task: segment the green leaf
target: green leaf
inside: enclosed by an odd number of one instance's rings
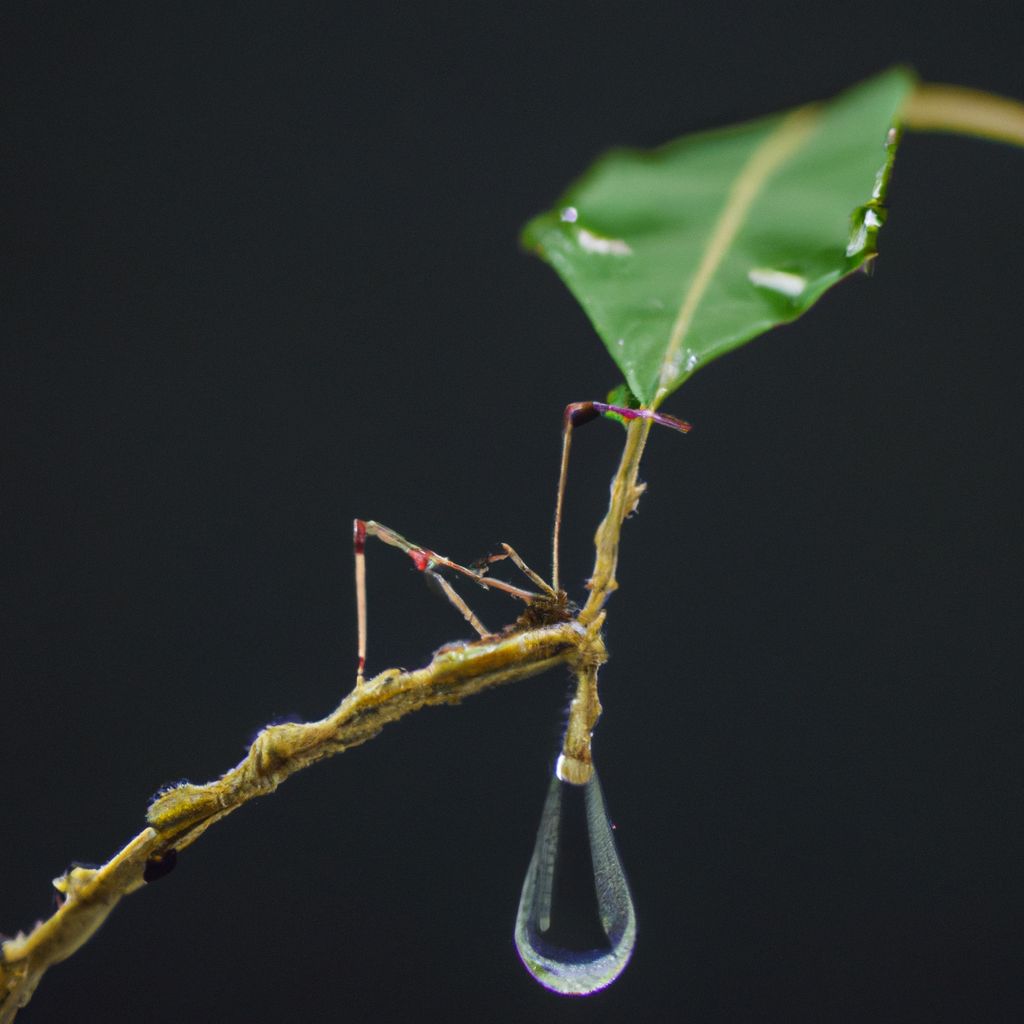
[[[656,406],[700,367],[772,327],[800,316],[831,286],[875,256],[876,235],[884,219],[884,195],[896,146],[895,117],[915,81],[910,71],[898,67],[857,86],[827,103],[810,105],[748,123],[685,137],[652,152],[614,151],[603,157],[565,194],[555,209],[533,219],[524,229],[523,240],[554,267],[586,311],[633,392],[648,406]]]
[[[609,391],[606,397],[607,403],[628,408],[640,408],[641,403],[626,383],[620,383]]]

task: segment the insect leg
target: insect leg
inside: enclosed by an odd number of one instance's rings
[[[501,546],[505,552],[505,556],[496,556],[498,557],[509,557],[519,570],[525,575],[545,594],[550,597],[555,597],[558,593],[533,570],[528,566],[511,546],[503,542]]]
[[[361,520],[355,519],[353,529],[353,545],[355,561],[355,573],[357,608],[357,666],[356,689],[360,689],[364,682],[364,675],[367,641],[366,573],[365,568],[365,550],[366,524]]]
[[[426,573],[441,590],[450,602],[481,636],[492,635],[454,589],[436,570],[442,567],[458,572],[485,586],[503,590],[524,601],[534,599],[535,595],[498,580],[488,579],[478,572],[460,565],[440,554],[412,543],[390,528],[374,521],[355,519],[353,528],[358,624],[357,688],[363,684],[365,667],[367,640],[367,622],[365,541],[367,537],[375,537],[392,547],[396,547],[408,556],[419,571]]]
[[[479,571],[459,564],[435,551],[411,543],[392,529],[373,521],[365,521],[364,525],[367,536],[374,536],[406,553],[420,571],[438,567],[444,567],[467,577],[483,587],[500,590],[527,603],[536,598],[537,594],[514,586],[501,580],[490,578]]]
[[[458,594],[447,580],[434,570],[426,568],[425,572],[441,589],[445,595],[452,604],[474,628],[482,638],[491,635],[479,619],[472,611],[466,603]]]
[[[572,432],[574,427],[583,425],[600,416],[605,416],[623,423],[633,419],[649,419],[655,423],[685,433],[692,429],[691,424],[666,414],[647,409],[636,409],[599,402],[580,402],[567,405],[563,417],[563,442],[553,531],[552,586],[555,591],[559,591],[559,542]]]

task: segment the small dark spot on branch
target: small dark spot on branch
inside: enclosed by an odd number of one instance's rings
[[[146,883],[151,883],[164,877],[170,873],[176,865],[177,851],[172,847],[159,857],[153,857],[146,861],[143,873],[143,878]]]

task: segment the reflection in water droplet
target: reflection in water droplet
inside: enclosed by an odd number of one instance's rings
[[[585,785],[575,785],[553,778],[544,807],[533,854],[524,882],[515,929],[515,943],[523,963],[536,980],[551,991],[568,995],[585,995],[601,990],[615,980],[627,965],[635,944],[636,928],[633,903],[615,845],[596,772]]]
[[[570,206],[563,209],[560,214],[560,221],[568,223],[575,223],[578,217],[578,210],[574,207]]]
[[[749,281],[756,286],[771,290],[790,298],[795,298],[802,294],[808,283],[806,278],[796,273],[769,268],[752,268],[747,275]]]

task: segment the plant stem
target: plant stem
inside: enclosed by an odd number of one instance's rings
[[[618,469],[612,481],[609,509],[594,535],[595,557],[594,569],[588,585],[590,595],[577,620],[586,627],[599,615],[608,599],[618,586],[615,575],[617,566],[621,528],[624,521],[634,510],[645,488],[644,484],[638,482],[639,467],[652,421],[645,419],[635,419],[627,425],[627,439]]]
[[[957,133],[1024,146],[1024,104],[1018,101],[977,90],[957,86],[924,83],[917,86],[907,99],[901,111],[903,125],[913,130]]]
[[[217,780],[203,785],[183,784],[158,795],[148,810],[149,826],[99,869],[76,867],[53,883],[65,899],[55,913],[30,931],[0,944],[0,1024],[11,1024],[18,1009],[27,1004],[46,969],[70,956],[96,932],[122,897],[144,886],[145,863],[192,844],[207,828],[248,801],[271,792],[294,772],[372,738],[386,725],[427,705],[451,704],[496,685],[529,678],[559,665],[591,665],[603,659],[603,645],[597,630],[587,631],[574,621],[514,632],[496,638],[443,647],[426,667],[410,672],[388,669],[350,693],[330,716],[317,722],[270,725],[257,736],[244,760]]]

